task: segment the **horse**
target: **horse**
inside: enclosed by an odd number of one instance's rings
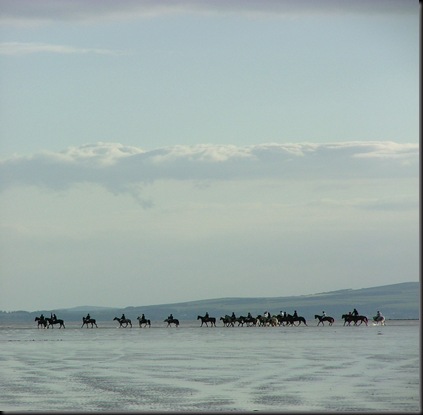
[[[368,323],[368,318],[366,316],[360,315],[356,315],[358,316],[353,316],[354,325],[360,325],[364,322],[367,327]],[[357,324],[357,322],[360,322],[360,324]]]
[[[385,325],[385,317],[382,315],[378,315],[380,316],[374,316],[373,318],[374,324],[379,325],[379,324],[381,325]]]
[[[132,329],[132,324],[131,320],[127,318],[125,319],[117,318],[119,317],[114,317],[113,321],[118,321],[120,325],[119,324],[119,328],[121,327],[126,328],[128,325],[129,324]]]
[[[37,329],[38,328],[40,328],[40,326],[43,326],[43,328],[46,328],[47,324],[47,320],[46,322],[45,318],[37,317],[36,316],[34,321],[38,321]]]
[[[146,327],[148,326],[151,327],[151,321],[148,319],[143,318],[139,316],[138,315],[137,319],[139,322],[139,327],[142,327],[143,324],[145,328]]]
[[[272,315],[274,316],[270,317],[269,322],[272,327],[280,326],[280,323],[278,318],[277,315]]]
[[[171,327],[171,324],[175,324],[175,327],[178,327],[179,325],[179,320],[174,318],[172,319],[168,318],[164,320],[164,322],[168,322],[167,327]]]
[[[348,324],[346,325],[350,326],[351,322],[354,322],[354,326],[360,325],[364,322],[367,327],[368,319],[366,316],[358,315],[357,316],[350,314],[343,314],[342,317],[343,320],[344,318],[344,327],[347,322]],[[357,322],[360,322],[360,324],[357,324]]]
[[[257,317],[257,321],[259,326],[266,326],[267,322],[267,318],[259,314]]]
[[[245,322],[247,326],[247,327],[256,326],[258,321],[258,319],[253,317],[247,317],[245,318]]]
[[[317,325],[318,326],[319,326],[321,322],[323,326],[325,321],[329,322],[329,326],[331,326],[334,322],[335,321],[333,317],[328,316],[324,316],[316,315],[314,317],[315,319],[319,319],[319,321]]]
[[[285,325],[298,326],[302,324],[300,323],[302,323],[307,326],[306,320],[304,317],[300,316],[296,316],[288,314],[286,316],[282,317],[282,321],[286,322],[287,324]],[[294,324],[297,322],[298,322],[298,324]]]
[[[233,323],[238,322],[238,326],[244,327],[243,326],[246,322],[246,317],[244,316],[238,316],[240,317],[236,317],[233,321],[235,322]]]
[[[47,327],[48,329],[51,325],[53,329],[55,324],[59,324],[59,328],[63,327],[64,328],[65,328],[64,321],[61,319],[59,319],[45,318],[48,324]]]
[[[231,326],[234,327],[234,320],[229,315],[225,315],[225,316],[220,318],[221,321],[223,321],[224,326],[227,327]]]
[[[208,328],[208,324],[206,323],[210,322],[211,323],[211,327],[216,327],[216,318],[214,317],[209,317],[197,315],[197,320],[201,320],[201,326],[199,327],[202,327],[204,323]]]
[[[98,327],[96,323],[96,319],[89,318],[83,317],[82,316],[83,323],[81,327],[81,328],[85,325],[86,325],[88,329],[88,324],[91,324],[91,328],[93,328],[94,324],[98,329]]]

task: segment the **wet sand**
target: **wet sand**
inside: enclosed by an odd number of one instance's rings
[[[388,321],[386,326],[343,327],[340,322],[331,327],[268,327],[200,328],[198,322],[182,322],[179,328],[166,328],[162,322],[153,322],[152,328],[118,328],[111,322],[98,322],[99,329],[80,329],[80,323],[66,323],[66,329],[38,330],[34,324],[0,327],[0,408],[5,411],[123,411],[152,412],[156,411],[201,412],[221,411],[332,412],[420,412],[419,321]]]

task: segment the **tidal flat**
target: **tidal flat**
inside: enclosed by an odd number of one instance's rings
[[[59,411],[214,412],[385,412],[421,412],[420,383],[420,321],[387,321],[386,326],[364,325],[353,327],[343,326],[340,320],[332,326],[316,326],[316,322],[309,322],[309,326],[287,327],[200,327],[197,321],[184,322],[178,327],[168,327],[162,322],[152,322],[151,328],[117,328],[115,322],[98,322],[98,328],[82,328],[79,322],[66,322],[66,329],[38,329],[35,323],[0,326],[0,409],[4,411]]]

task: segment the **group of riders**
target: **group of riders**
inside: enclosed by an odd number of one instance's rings
[[[344,320],[344,325],[351,325],[351,323],[354,323],[354,325],[358,325],[364,322],[367,326],[368,321],[367,317],[359,314],[357,310],[358,309],[353,308],[355,309],[347,314],[341,315]],[[373,316],[373,322],[377,324],[385,325],[385,317],[381,314],[382,313],[378,310],[375,316]]]
[[[46,317],[42,314],[38,317],[35,318],[35,321],[38,321],[38,327],[40,327],[40,326],[45,328],[54,327],[55,323],[61,325],[58,327],[65,327],[64,325],[64,321],[60,319],[57,319],[57,318],[56,314],[52,313],[51,313],[50,317]]]
[[[304,317],[299,316],[295,309],[292,316],[285,311],[281,311],[278,315],[272,315],[267,311],[257,317],[253,317],[250,312],[245,316],[241,316],[237,317],[233,311],[231,316],[227,315],[219,319],[223,321],[224,326],[233,326],[237,323],[242,326],[245,324],[248,326],[293,325],[297,322],[306,324]],[[358,321],[365,319],[367,325],[367,317],[360,315],[355,307],[353,311],[343,315],[344,325],[354,323],[355,326]],[[63,320],[58,320],[55,313],[51,313],[50,318],[45,318],[43,314],[35,319],[38,321],[38,326],[42,325],[46,327],[52,326],[59,321],[63,322]],[[380,322],[384,324],[385,318],[378,310],[372,321],[378,323]],[[207,311],[203,317],[199,316],[204,323],[217,321],[214,317],[210,317]],[[316,315],[320,321],[334,321],[333,317],[328,317],[324,310],[320,316]],[[83,319],[84,324],[92,323],[96,321],[88,314]],[[169,323],[176,322],[180,323],[171,313],[165,321]],[[121,323],[131,322],[123,313],[120,319],[115,318]],[[151,321],[146,319],[144,314],[138,318],[140,325]]]
[[[291,315],[284,311],[280,311],[280,313],[276,315],[271,315],[270,312],[266,311],[261,316],[260,314],[256,317],[252,316],[251,312],[248,312],[247,316],[236,316],[234,312],[230,316],[226,315],[220,319],[226,327],[233,326],[237,323],[239,327],[245,324],[248,326],[272,326],[289,325],[293,325],[296,323],[301,324],[302,321],[306,326],[306,321],[304,317],[298,316],[296,309],[292,315]]]

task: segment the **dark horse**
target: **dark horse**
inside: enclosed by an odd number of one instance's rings
[[[286,316],[279,318],[282,324],[285,323],[287,324],[285,325],[298,326],[302,323],[307,326],[305,318],[301,316],[295,316],[288,314]],[[299,324],[294,324],[297,322]]]
[[[130,319],[121,319],[117,317],[114,317],[113,321],[118,321],[120,325],[119,324],[119,328],[121,327],[126,328],[128,325],[129,323],[130,327],[132,327],[132,323]]]
[[[151,321],[148,319],[143,318],[140,316],[138,316],[137,319],[139,322],[139,327],[142,327],[143,324],[145,328],[146,327],[148,326],[151,327]]]
[[[316,315],[314,317],[315,319],[319,319],[319,321],[317,325],[320,325],[321,322],[324,327],[324,323],[326,320],[329,324],[330,327],[334,322],[335,321],[333,317],[328,316],[324,316]]]
[[[98,329],[98,327],[96,323],[96,319],[89,318],[83,317],[82,316],[83,323],[81,327],[81,328],[85,325],[86,325],[88,329],[88,324],[91,324],[91,328],[93,328],[94,324]]]
[[[41,325],[44,329],[45,328],[47,327],[47,322],[45,318],[37,317],[35,317],[35,321],[39,321],[38,322],[37,328],[40,328]]]
[[[59,328],[63,327],[64,328],[65,328],[64,321],[61,319],[59,319],[45,318],[48,324],[47,327],[48,329],[51,326],[53,329],[55,324],[59,324]]]
[[[204,323],[208,328],[208,324],[206,323],[210,322],[211,323],[211,327],[216,327],[216,318],[214,317],[209,317],[197,315],[197,320],[200,320],[201,318],[201,325],[202,327]]]
[[[364,322],[367,327],[368,323],[368,319],[366,316],[358,315],[357,316],[350,314],[343,314],[342,317],[343,320],[344,318],[344,326],[347,324],[349,327],[352,321],[354,324],[354,326],[360,325]],[[361,322],[358,324],[356,323]]]
[[[226,327],[234,327],[234,322],[237,320],[228,315],[224,315],[226,316],[220,318],[221,322],[222,320],[224,325]]]
[[[164,322],[168,322],[167,327],[171,326],[171,324],[175,324],[175,327],[178,327],[179,325],[179,320],[174,318],[172,319],[168,318],[164,320]]]

